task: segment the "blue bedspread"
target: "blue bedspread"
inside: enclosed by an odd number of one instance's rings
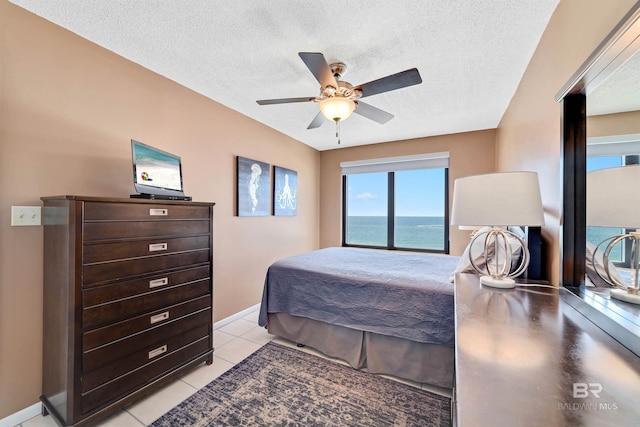
[[[265,281],[259,319],[260,326],[267,326],[267,313],[282,312],[355,329],[408,339],[419,342],[454,346],[454,286],[449,279],[460,257],[420,253],[396,252],[354,248],[327,248],[279,260],[269,267]]]

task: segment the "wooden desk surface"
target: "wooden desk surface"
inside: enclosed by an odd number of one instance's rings
[[[519,287],[507,291],[481,286],[477,277],[472,275],[457,275],[455,297],[456,327],[456,402],[457,422],[460,427],[485,426],[640,426],[640,358],[609,336],[564,301],[566,290],[537,287]]]

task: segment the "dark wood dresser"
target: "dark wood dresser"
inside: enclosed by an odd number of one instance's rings
[[[606,333],[566,302],[566,298],[577,298],[565,289],[534,286],[511,289],[499,289],[482,286],[476,276],[460,274],[455,276],[456,368],[455,404],[457,427],[507,426],[538,427],[571,427],[640,426],[640,406],[637,401],[640,390],[640,358]]]
[[[213,203],[65,196],[43,198],[44,249],[43,354],[43,413],[49,413],[62,425],[92,425],[178,376],[186,369],[202,362],[212,363],[213,341],[212,297],[213,293]]]

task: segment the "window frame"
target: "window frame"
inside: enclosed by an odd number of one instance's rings
[[[423,167],[409,170],[436,169],[443,169],[444,175],[444,241],[442,250],[438,249],[418,248],[408,248],[395,246],[395,223],[396,219],[395,210],[395,171],[391,170],[387,172],[387,245],[383,246],[356,244],[347,243],[347,221],[348,217],[347,213],[348,191],[347,179],[350,174],[343,172],[342,179],[342,207],[341,211],[342,219],[341,245],[344,247],[353,247],[386,250],[400,250],[404,251],[446,254],[450,254],[449,229],[449,166],[429,168]]]

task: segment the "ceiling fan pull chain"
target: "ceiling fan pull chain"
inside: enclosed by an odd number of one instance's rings
[[[336,120],[336,135],[338,146],[340,143],[340,120]]]

